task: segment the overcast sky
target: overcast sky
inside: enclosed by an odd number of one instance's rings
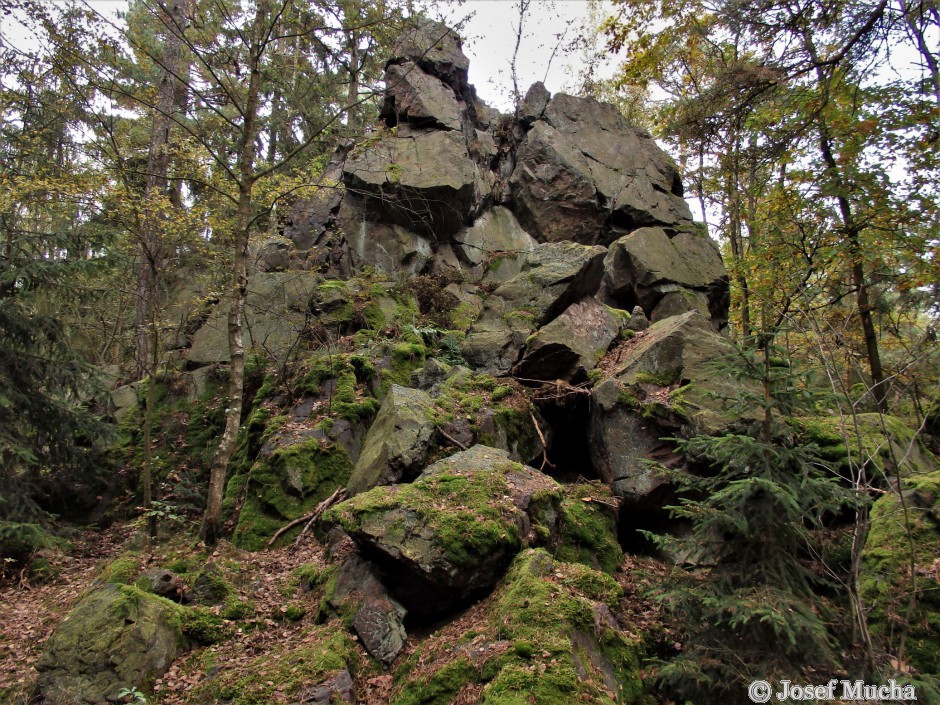
[[[452,25],[470,16],[461,33],[464,38],[464,50],[470,60],[470,81],[477,89],[479,96],[490,105],[505,112],[511,109],[512,82],[510,69],[519,17],[516,0],[467,0],[463,3],[428,0],[432,14]],[[574,88],[584,62],[584,53],[566,51],[589,19],[591,3],[587,0],[532,0],[524,23],[517,63],[519,90],[523,94],[534,81],[543,80],[552,93]],[[113,16],[117,11],[126,8],[126,0],[85,0],[102,14]],[[12,29],[8,18],[5,29]]]

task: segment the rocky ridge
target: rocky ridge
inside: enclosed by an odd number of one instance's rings
[[[334,655],[296,695],[314,702],[355,702],[363,656],[349,640],[352,633],[378,669],[396,676],[387,703],[526,702],[645,702],[639,667],[642,638],[620,610],[621,589],[612,577],[622,559],[619,540],[674,499],[673,483],[656,467],[682,471],[696,465],[666,439],[743,430],[754,418],[727,415],[730,400],[759,392],[717,365],[734,351],[723,333],[728,318],[728,278],[716,244],[692,221],[677,168],[646,132],[631,126],[612,106],[532,87],[515,115],[500,115],[484,104],[467,81],[467,62],[455,32],[420,19],[402,35],[388,66],[381,120],[362,141],[340,145],[324,171],[321,191],[294,203],[277,237],[254,243],[246,318],[247,337],[277,375],[258,373],[224,503],[234,544],[247,550],[264,549],[286,523],[301,521],[338,489],[350,498],[326,510],[318,531],[331,565],[303,584],[318,595],[312,650],[329,643]],[[226,362],[224,299],[185,313],[173,339],[181,370],[178,379],[194,413],[212,416],[219,366]],[[64,657],[40,662],[45,694],[66,693],[84,666],[69,667]],[[240,702],[224,672],[206,678],[199,687],[207,702]],[[435,653],[415,641],[439,623],[453,625],[455,644]],[[112,397],[123,424],[133,423],[135,388],[121,388]],[[115,679],[97,693],[81,692],[89,703],[115,697]],[[461,632],[458,615],[468,608],[481,622]],[[157,667],[137,681],[121,673],[127,685],[147,687]],[[87,599],[111,601],[114,587],[101,587]],[[192,618],[157,602],[178,624]],[[177,629],[168,657],[187,645]],[[49,653],[70,634],[66,622]]]

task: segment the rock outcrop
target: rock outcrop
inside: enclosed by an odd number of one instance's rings
[[[418,612],[440,612],[494,585],[516,553],[524,547],[544,543],[554,531],[563,494],[560,485],[536,470],[511,461],[507,452],[479,445],[428,466],[413,483],[374,488],[328,510],[324,520],[340,525],[358,545],[361,552],[394,577],[394,592],[409,609]]]
[[[181,626],[181,607],[167,600],[126,585],[105,584],[86,595],[59,626],[47,643],[37,667],[40,674],[38,684],[39,691],[48,702],[76,702],[91,703],[118,702],[122,689],[149,688],[156,678],[163,675],[184,644]]]

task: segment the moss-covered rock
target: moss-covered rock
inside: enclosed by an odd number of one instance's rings
[[[617,538],[617,501],[613,496],[610,488],[600,483],[568,485],[565,489],[565,498],[561,504],[558,537],[553,549],[553,555],[561,561],[582,563],[610,574],[614,574],[624,557]]]
[[[639,646],[624,634],[613,613],[622,592],[612,578],[585,566],[557,561],[540,548],[519,553],[498,590],[487,601],[467,632],[432,638],[398,668],[391,703],[395,705],[441,705],[452,702],[477,702],[489,705],[594,703],[607,705],[645,702],[639,668]]]
[[[403,601],[409,609],[442,611],[457,602],[495,584],[514,555],[524,546],[546,543],[554,532],[563,491],[555,481],[533,469],[511,461],[506,452],[479,445],[433,464],[413,483],[372,489],[328,510],[323,519],[341,525],[366,554],[394,568]]]
[[[351,494],[357,494],[379,485],[385,485],[412,478],[417,475],[426,460],[429,447],[434,434],[434,427],[429,417],[431,399],[427,392],[394,385],[386,396],[375,421],[366,436],[362,452],[351,475],[347,488]]]
[[[353,468],[344,448],[314,438],[309,438],[298,443],[278,447],[269,456],[258,461],[245,479],[245,497],[233,538],[235,545],[250,550],[258,550],[265,547],[272,536],[287,522],[311,511],[337,488],[345,486]]]
[[[186,609],[170,601],[125,585],[106,584],[86,595],[58,627],[47,643],[37,666],[40,674],[38,684],[39,692],[50,702],[81,702],[98,703],[116,699],[122,688],[149,689],[155,680],[166,671],[185,641],[182,625]]]
[[[871,511],[871,527],[863,553],[860,585],[862,597],[869,610],[868,617],[871,632],[889,653],[898,653],[900,636],[904,632],[906,660],[923,674],[931,675],[940,681],[940,556],[940,469],[926,473],[909,475],[905,480],[901,494],[890,492],[878,499]],[[912,597],[914,609],[909,613]]]
[[[289,649],[275,648],[256,658],[241,668],[221,670],[198,685],[192,693],[190,702],[209,703],[225,703],[229,705],[269,705],[280,702],[307,702],[306,697],[333,676],[349,669],[355,672],[360,662],[360,653],[340,622],[336,621],[310,630],[303,640],[302,646]],[[330,702],[329,695],[324,702]]]
[[[928,472],[936,467],[936,460],[924,446],[914,432],[901,419],[872,412],[845,417],[833,416],[792,419],[793,425],[798,428],[805,441],[818,444],[822,456],[847,475],[851,476],[851,469],[865,465],[874,468],[883,475],[894,477],[899,469],[901,475],[914,475]]]

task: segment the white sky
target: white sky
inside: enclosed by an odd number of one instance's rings
[[[518,10],[515,0],[467,0],[463,3],[426,0],[430,6],[430,13],[452,25],[469,15],[470,19],[461,32],[464,39],[464,51],[470,60],[470,81],[476,88],[479,96],[488,104],[504,112],[512,110],[511,60],[516,40],[515,28],[518,24]],[[519,90],[523,95],[532,83],[541,79],[553,94],[577,86],[577,78],[584,61],[584,53],[565,51],[589,17],[590,0],[532,0],[524,23],[517,63]],[[108,16],[126,8],[127,0],[85,0],[91,7]],[[9,33],[8,38],[21,32],[9,32],[15,20],[0,18],[0,22]],[[24,49],[29,45],[30,36],[16,36],[17,43]],[[604,76],[609,76],[614,66],[609,60]]]
[[[564,51],[577,36],[583,25],[589,21],[591,3],[587,0],[533,0],[524,23],[517,64],[519,90],[524,95],[530,84],[541,80],[552,93],[575,89],[580,70],[584,64],[584,53]],[[516,40],[516,29],[519,20],[517,3],[512,0],[469,0],[461,5],[448,7],[447,3],[436,3],[435,8],[442,18],[452,23],[471,13],[470,19],[462,31],[465,52],[470,60],[470,83],[476,87],[479,96],[490,105],[506,112],[511,111],[511,62]],[[613,72],[613,63],[609,60],[602,71],[607,78]]]

